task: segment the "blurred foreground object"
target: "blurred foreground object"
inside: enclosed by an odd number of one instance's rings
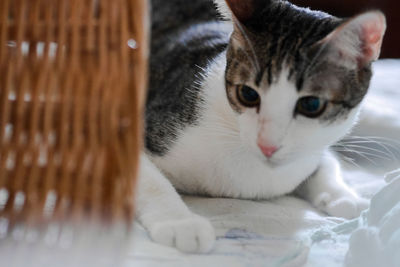
[[[86,266],[117,266],[128,240],[133,212],[133,197],[139,150],[141,145],[141,117],[146,82],[147,56],[147,2],[142,0],[0,0],[0,266]]]

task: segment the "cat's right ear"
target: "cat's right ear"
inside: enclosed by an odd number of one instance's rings
[[[265,6],[267,1],[265,0],[214,0],[215,4],[216,4],[219,11],[225,18],[230,19],[234,18],[240,23],[244,24],[252,18],[254,14],[262,5]]]

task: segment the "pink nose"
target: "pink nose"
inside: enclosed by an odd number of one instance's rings
[[[259,147],[262,152],[265,156],[269,158],[270,157],[278,150],[278,148],[274,146],[264,146],[260,144],[259,143]]]

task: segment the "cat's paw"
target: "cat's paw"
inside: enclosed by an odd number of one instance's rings
[[[314,204],[318,208],[332,216],[345,218],[348,219],[352,219],[358,217],[363,210],[367,209],[369,205],[369,201],[363,198],[352,196],[354,195],[340,196],[335,196],[329,193],[325,192],[319,195]]]
[[[215,241],[215,234],[214,229],[210,222],[206,219],[196,215],[194,215],[187,218],[159,222],[154,224],[149,230],[151,237],[155,242],[165,245],[175,247],[184,252],[193,253],[204,253],[211,250]]]

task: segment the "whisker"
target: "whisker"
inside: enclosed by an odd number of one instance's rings
[[[225,128],[215,128],[209,127],[211,128],[204,127],[205,131],[206,130],[208,131],[204,134],[211,135],[216,135],[214,134],[220,135],[220,134],[224,135],[228,135],[234,137],[239,137],[239,134],[235,132]]]
[[[358,151],[349,149],[350,148],[342,147],[346,150],[336,150],[339,152],[345,152],[354,153],[365,159],[374,165],[377,166],[377,163],[373,161],[373,160],[366,156],[366,155],[370,154],[368,155],[376,156],[376,155],[368,153],[365,153],[365,154]]]
[[[371,153],[364,151],[357,151],[357,153],[367,156],[371,156],[375,158],[386,160],[393,161],[393,159],[388,157],[382,156],[372,153]]]
[[[377,153],[376,156],[380,155],[378,154],[386,156],[385,158],[393,161],[394,160],[397,158],[393,155],[395,154],[389,154],[382,151],[378,149],[371,148],[371,147],[356,145],[351,144],[347,144],[345,145],[340,145],[343,147],[359,149],[361,149]],[[358,150],[360,152],[364,152],[366,151],[362,151]],[[371,153],[369,153],[373,155],[375,154]],[[390,157],[391,156],[393,157]]]
[[[352,144],[375,144],[381,147],[389,153],[394,157],[396,157],[392,151],[393,150],[400,153],[400,148],[390,144],[385,144],[381,142],[373,141],[364,140],[360,141],[349,141],[339,142],[339,144],[345,144],[343,145]]]
[[[347,138],[341,141],[343,143],[359,143],[357,144],[368,143],[375,144],[381,147],[389,153],[390,153],[393,158],[399,158],[393,152],[393,151],[397,153],[396,154],[400,155],[400,142],[396,140],[382,137],[372,136],[363,137],[359,136],[355,136],[353,137]],[[393,144],[395,142],[396,146]]]
[[[364,168],[360,166],[360,165],[355,162],[355,159],[349,158],[351,157],[343,156],[343,160],[353,165],[359,169],[364,169]]]
[[[397,143],[395,144],[400,145],[400,141],[397,141],[399,140],[384,137],[376,136],[352,136],[354,140],[355,139],[361,139],[368,140],[372,141],[381,140],[393,143]],[[349,139],[351,139],[350,137]]]

